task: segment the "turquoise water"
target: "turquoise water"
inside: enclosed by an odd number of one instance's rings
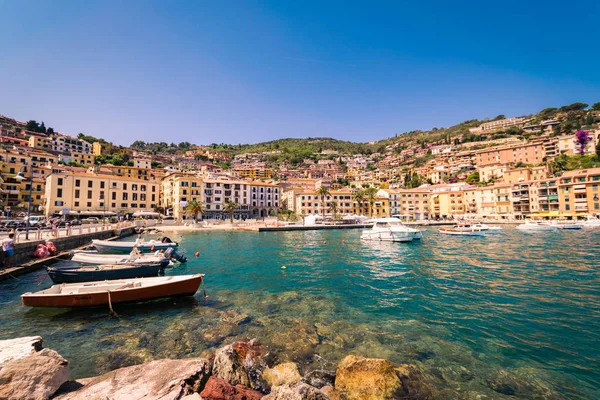
[[[41,290],[51,284],[43,270],[1,285],[0,339],[33,334],[43,336],[47,347],[55,349],[72,362],[72,377],[90,376],[113,368],[163,357],[207,356],[215,348],[243,337],[255,337],[271,347],[280,361],[294,360],[304,372],[316,368],[335,369],[335,363],[349,353],[388,358],[394,362],[418,364],[432,384],[441,389],[446,387],[474,397],[479,393],[489,399],[502,399],[511,394],[519,398],[597,399],[600,388],[600,278],[599,268],[600,232],[583,231],[523,233],[509,227],[500,234],[486,237],[446,237],[429,228],[421,243],[361,243],[359,230],[264,233],[244,232],[201,232],[170,236],[179,239],[191,262],[171,270],[168,274],[206,273],[207,303],[199,293],[194,299],[175,299],[135,305],[116,305],[119,318],[109,316],[106,309],[84,310],[28,309],[20,305],[18,296],[23,292]]]

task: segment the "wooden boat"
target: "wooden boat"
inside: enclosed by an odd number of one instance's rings
[[[177,248],[178,244],[165,237],[161,240],[140,241],[139,239],[134,242],[122,241],[92,240],[93,246],[101,253],[128,253],[132,251],[135,246],[141,251],[147,251],[166,250],[170,248]]]
[[[29,292],[21,295],[22,301],[25,306],[36,307],[78,307],[105,306],[120,303],[144,301],[168,297],[181,296],[194,296],[204,278],[204,274],[196,274],[194,275],[186,275],[159,277],[126,279],[110,281],[77,283],[54,285],[48,289],[33,293]]]
[[[152,265],[107,265],[85,266],[55,268],[51,267],[46,268],[48,274],[54,283],[64,283],[87,282],[135,278],[148,277],[157,277],[164,269],[161,264],[155,263]]]
[[[442,227],[438,230],[440,234],[454,235],[473,236],[484,236],[484,230],[480,228],[473,225],[467,224],[460,224],[450,227]]]

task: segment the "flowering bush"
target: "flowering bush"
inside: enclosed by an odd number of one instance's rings
[[[579,153],[580,155],[584,155],[586,146],[592,139],[586,131],[580,130],[576,133],[575,137],[575,141],[578,146]]]

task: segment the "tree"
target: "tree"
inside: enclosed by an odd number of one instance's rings
[[[575,137],[575,141],[579,148],[578,149],[580,155],[584,155],[585,153],[585,149],[587,145],[592,139],[586,131],[580,130],[576,133]]]
[[[42,133],[46,133],[47,130],[43,121],[42,121],[39,127],[39,132]]]
[[[562,112],[577,111],[581,111],[588,107],[588,104],[579,102],[574,103],[569,105],[565,105],[558,110]]]
[[[479,182],[480,176],[479,172],[475,171],[477,172],[472,173],[467,176],[466,181],[468,183],[475,183]]]
[[[596,111],[600,111],[600,102],[597,102],[592,105],[591,110]]]
[[[376,200],[376,196],[379,189],[372,187],[365,189],[365,193],[369,206],[369,212],[371,217],[373,216],[373,212],[374,204]]]
[[[54,134],[54,132],[53,128],[49,127],[48,127],[46,131],[47,136],[48,135],[50,135]]]
[[[229,213],[230,219],[231,224],[233,224],[233,219],[235,211],[239,206],[239,204],[233,201],[227,201],[223,207],[223,210]]]
[[[184,209],[185,212],[194,216],[194,220],[196,223],[198,219],[198,215],[202,216],[202,215],[205,210],[205,204],[202,202],[195,200],[190,200],[186,205]]]
[[[26,130],[35,132],[39,132],[40,127],[37,121],[33,120],[29,120],[26,124]]]
[[[321,198],[321,203],[323,214],[324,216],[325,212],[325,197],[330,195],[330,193],[327,187],[323,186],[322,186],[317,189],[315,193],[315,194]]]
[[[596,145],[596,157],[599,161],[600,159],[600,141],[599,139]]]
[[[333,219],[336,219],[337,213],[339,209],[338,204],[336,201],[332,201],[328,203],[328,208],[332,215]]]
[[[358,205],[358,213],[360,214],[362,211],[362,205],[365,201],[365,194],[364,190],[360,190],[352,195],[353,199]]]

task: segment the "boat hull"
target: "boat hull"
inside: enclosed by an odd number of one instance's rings
[[[111,268],[113,266],[100,266],[96,268],[92,267],[74,268],[47,268],[48,275],[54,283],[65,283],[88,282],[148,277],[154,277],[159,275],[163,271],[163,267],[159,263],[152,266],[138,266]]]
[[[447,235],[466,236],[485,236],[484,232],[482,231],[466,231],[447,229],[440,229],[438,233]]]
[[[379,232],[375,231],[364,231],[361,236],[362,240],[376,241],[399,242],[410,242],[414,240],[419,240],[423,237],[421,232],[405,232],[383,231]]]
[[[148,266],[159,265],[166,267],[170,264],[168,258],[152,255],[144,255],[132,260],[127,256],[121,255],[103,254],[95,252],[89,252],[82,251],[74,253],[71,259],[71,261],[82,264],[99,265],[113,264],[122,265]]]
[[[520,225],[515,228],[522,231],[533,232],[550,231],[554,231],[556,228],[552,226],[548,225],[537,225],[527,226],[525,223],[524,225]]]
[[[203,275],[191,275],[190,278],[183,280],[176,280],[158,285],[143,287],[136,287],[125,290],[120,290],[96,292],[80,293],[58,294],[47,294],[41,295],[34,293],[26,293],[21,296],[23,304],[30,307],[76,308],[81,307],[108,306],[110,297],[111,304],[125,303],[145,301],[163,298],[181,296],[192,296],[195,294],[203,280]],[[144,279],[162,279],[160,278],[141,278]],[[112,283],[119,282],[114,280]],[[126,279],[121,282],[127,282]]]

